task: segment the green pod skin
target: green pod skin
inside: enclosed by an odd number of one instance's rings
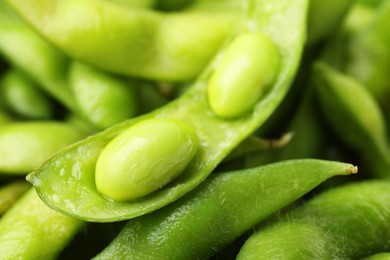
[[[237,258],[239,260],[264,259],[360,259],[369,255],[389,250],[390,230],[390,186],[390,182],[374,180],[344,185],[320,194],[316,197],[291,212],[281,219],[267,226],[256,231],[247,241],[241,249]]]
[[[0,187],[0,217],[32,186],[29,183],[24,180],[20,181],[14,181],[4,185]]]
[[[12,122],[12,120],[10,116],[5,112],[1,110],[0,111],[0,127],[11,122]]]
[[[281,208],[286,206],[302,196],[325,180],[336,175],[346,175],[356,172],[356,167],[350,164],[310,159],[286,161],[255,168],[212,175],[195,190],[179,200],[155,212],[129,221],[112,243],[94,259],[207,259],[253,226]]]
[[[71,239],[83,226],[84,222],[61,214],[51,209],[44,204],[37,195],[32,187],[0,220],[0,259],[55,259],[68,243]]]
[[[245,14],[251,14],[250,17],[244,16],[242,25],[234,33],[253,31],[261,31],[271,38],[280,50],[282,64],[278,76],[269,92],[254,108],[249,115],[236,120],[226,120],[216,117],[210,109],[206,97],[206,89],[207,81],[214,67],[212,63],[188,89],[183,95],[166,105],[145,115],[128,120],[109,128],[102,132],[89,137],[57,154],[39,169],[30,174],[27,178],[34,185],[42,199],[51,207],[69,215],[85,220],[99,222],[119,221],[142,215],[163,207],[187,193],[203,181],[223,159],[228,154],[240,143],[253,133],[270,115],[280,103],[289,87],[298,65],[304,43],[305,33],[305,21],[307,6],[307,0],[292,1],[282,2],[274,1],[272,9],[266,8],[270,2],[256,1]],[[111,140],[136,123],[150,118],[168,118],[181,120],[193,130],[199,139],[199,146],[197,154],[185,170],[174,180],[160,190],[148,195],[137,201],[118,202],[107,199],[98,192],[94,183],[96,163],[100,153]],[[78,174],[74,174],[74,168],[78,169]],[[57,189],[61,189],[61,194],[56,193]]]
[[[22,72],[17,70],[11,70],[6,73],[0,84],[0,92],[9,110],[24,118],[33,119],[49,119],[52,115],[54,110],[52,101],[39,88],[29,77]]]
[[[381,252],[383,253],[378,253],[364,258],[364,260],[389,260],[390,258],[390,252]]]
[[[389,178],[390,162],[390,149],[389,151],[385,122],[383,116],[378,104],[369,91],[352,78],[333,69],[324,63],[315,63],[313,77],[317,92],[320,105],[330,126],[339,136],[341,140],[368,158],[373,162],[374,174],[383,178]]]
[[[27,74],[38,83],[37,85],[64,105],[73,111],[77,111],[75,102],[67,85],[67,75],[68,59],[59,51],[34,31],[25,23],[7,11],[7,7],[5,1],[1,1],[0,6],[0,51],[9,62]]]
[[[207,91],[208,101],[212,110],[217,116],[225,118],[232,118],[239,117],[244,115],[254,108],[255,104],[263,97],[278,75],[280,64],[279,52],[277,48],[268,37],[260,32],[251,32],[238,35],[229,45],[219,57],[214,70],[208,82]]]
[[[41,122],[17,122],[8,124],[0,128],[0,172],[10,174],[20,174],[24,175],[37,168],[55,153],[66,146],[71,144],[85,136],[66,124],[57,122],[45,121]]]
[[[136,114],[137,106],[135,88],[129,84],[124,80],[82,63],[74,62],[70,69],[70,86],[79,107],[80,113],[99,129],[104,129],[124,120],[132,117]]]
[[[214,13],[210,14],[191,12],[181,12],[163,13],[148,9],[131,8],[122,4],[99,0],[75,0],[61,1],[41,0],[28,4],[23,1],[12,0],[7,2],[36,29],[68,55],[74,58],[108,71],[126,75],[166,81],[185,81],[193,79],[200,73],[221,45],[239,16],[235,14]]]
[[[372,19],[359,29],[351,38],[348,48],[349,59],[344,69],[345,72],[353,77],[364,85],[374,96],[385,110],[387,115],[390,110],[390,107],[387,101],[390,96],[390,92],[388,87],[390,83],[390,79],[388,73],[390,69],[390,28],[390,2],[384,1],[374,9]]]
[[[328,36],[335,31],[342,22],[347,13],[354,2],[354,0],[335,0],[331,1],[311,0],[310,5],[308,16],[308,44],[312,45],[322,40]]]
[[[109,198],[120,201],[136,199],[147,195],[161,188],[181,174],[196,154],[198,146],[198,139],[195,133],[186,125],[181,121],[169,119],[151,119],[137,123],[113,139],[103,150],[99,156],[96,165],[95,181],[97,188],[101,193]]]
[[[147,8],[153,8],[156,4],[157,0],[115,0],[111,1],[119,4],[122,4],[128,6],[132,8],[142,8],[140,9]]]

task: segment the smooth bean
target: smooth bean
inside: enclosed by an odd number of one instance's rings
[[[99,156],[96,163],[96,168],[95,179],[97,188],[101,193],[109,198],[116,200],[126,200],[137,199],[147,195],[163,187],[168,183],[181,174],[196,154],[198,146],[198,139],[195,133],[185,124],[179,120],[167,119],[150,119],[138,123],[123,132],[108,143]]]
[[[213,72],[208,82],[207,91],[209,104],[213,112],[218,116],[225,118],[239,117],[244,115],[254,108],[255,104],[266,94],[278,75],[280,64],[280,59],[277,47],[272,42],[267,36],[260,32],[251,32],[238,35],[228,46],[218,59]]]

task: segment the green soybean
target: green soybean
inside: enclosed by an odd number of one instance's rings
[[[130,84],[119,78],[87,65],[76,62],[75,61],[70,68],[70,85],[75,99],[78,105],[81,114],[99,129],[103,129],[118,123],[135,115],[137,106],[135,88]]]
[[[57,152],[62,148],[84,137],[83,134],[77,131],[65,123],[47,121],[37,122],[32,121],[30,122],[20,122],[10,123],[0,127],[0,173],[19,174],[26,174],[38,167],[48,159],[52,155]]]
[[[279,72],[280,63],[280,59],[277,47],[267,36],[260,32],[249,32],[237,36],[230,44],[221,55],[220,60],[217,60],[216,67],[209,80],[207,93],[210,106],[213,112],[220,117],[228,118],[241,116],[250,111],[271,86]]]
[[[187,166],[196,154],[198,146],[198,139],[193,131],[186,125],[180,121],[171,119],[149,119],[151,120],[142,121],[132,126],[112,140],[102,151],[97,161],[95,177],[97,189],[104,195],[115,200],[124,200],[137,199],[157,190],[164,186],[178,176]]]
[[[281,219],[263,228],[258,229],[255,234],[250,237],[241,249],[237,259],[241,260],[258,259],[360,259],[371,254],[382,252],[390,249],[390,224],[388,220],[390,216],[390,182],[375,180],[345,185],[320,194],[316,197],[291,212]]]
[[[280,162],[256,168],[216,174],[211,176],[193,191],[177,201],[153,213],[130,220],[109,246],[94,259],[207,259],[256,224],[278,210],[299,198],[325,180],[336,175],[344,175],[355,173],[357,169],[352,164],[319,160],[306,159]]]
[[[68,243],[71,239],[84,225],[82,221],[63,215],[51,209],[45,204],[40,199],[32,187],[30,190],[8,210],[6,214],[0,219],[0,259],[55,259]]]
[[[247,13],[243,18],[243,27],[239,27],[234,33],[239,34],[248,30],[261,31],[271,39],[280,51],[281,65],[278,76],[269,92],[247,116],[236,120],[225,120],[215,116],[210,110],[206,97],[206,89],[207,81],[212,71],[212,64],[207,68],[183,95],[166,105],[145,115],[128,120],[113,126],[100,133],[89,137],[66,149],[54,156],[42,167],[28,176],[28,180],[34,185],[40,196],[47,204],[63,213],[85,220],[101,222],[116,221],[132,218],[155,210],[179,198],[202,182],[223,159],[228,154],[242,141],[255,131],[269,116],[281,101],[288,89],[298,66],[304,43],[305,27],[305,20],[307,8],[307,0],[298,1],[273,2],[272,9],[267,8],[270,2],[256,1],[251,7],[250,17]],[[193,160],[188,166],[176,179],[159,190],[148,195],[137,201],[118,202],[106,198],[97,191],[94,180],[95,176],[96,161],[104,147],[115,137],[136,123],[150,118],[169,118],[181,120],[194,130],[199,139],[199,146],[198,151]]]

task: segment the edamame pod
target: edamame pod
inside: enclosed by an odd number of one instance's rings
[[[4,185],[0,187],[0,216],[2,215],[25,193],[31,186],[29,183],[24,180],[20,181],[19,179],[18,181],[14,181]]]
[[[357,169],[353,165],[344,163],[308,159],[279,162],[256,168],[212,175],[203,183],[192,192],[179,200],[155,212],[129,221],[120,233],[105,250],[100,253],[95,259],[184,259],[207,259],[256,224],[278,210],[299,198],[325,180],[335,175],[344,175],[355,173]]]
[[[70,70],[70,84],[74,97],[77,102],[81,114],[100,129],[104,129],[115,124],[132,117],[136,114],[136,95],[134,87],[127,83],[121,79],[92,67],[78,62],[74,62]]]
[[[6,113],[4,111],[0,110],[0,127],[12,121],[11,117]]]
[[[100,222],[118,221],[135,217],[155,210],[174,201],[194,188],[206,178],[224,157],[261,125],[282,100],[289,87],[298,65],[304,42],[307,0],[294,1],[286,0],[282,2],[276,1],[272,3],[273,9],[266,8],[270,2],[257,1],[251,7],[250,17],[245,16],[242,31],[261,31],[269,37],[277,46],[281,55],[281,66],[278,76],[270,90],[269,94],[261,100],[247,116],[236,120],[226,120],[216,117],[209,108],[207,101],[205,87],[213,66],[208,67],[184,94],[174,101],[152,112],[116,125],[86,139],[68,148],[54,156],[42,167],[28,176],[28,180],[34,185],[42,199],[51,207],[69,215],[85,220]],[[114,138],[134,124],[152,118],[169,118],[183,121],[195,132],[199,139],[199,146],[198,151],[191,163],[176,179],[157,192],[148,195],[136,201],[120,202],[109,200],[97,192],[94,180],[95,176],[96,161],[104,147]],[[61,194],[56,193],[57,189],[61,189]]]
[[[3,97],[8,108],[9,109],[20,116],[25,117],[31,119],[47,119],[51,117],[53,113],[54,109],[53,105],[51,101],[36,85],[29,77],[20,71],[16,70],[12,70],[7,72],[4,77],[0,83],[0,92]]]
[[[390,175],[390,152],[387,138],[386,127],[382,113],[377,103],[368,90],[362,86],[352,78],[333,69],[324,63],[316,63],[314,67],[314,81],[317,91],[320,104],[326,118],[332,127],[346,143],[355,148],[361,153],[373,160],[374,174],[388,179]]]
[[[37,195],[32,187],[0,220],[0,259],[55,259],[70,240],[82,227],[84,223],[81,221],[61,214],[51,209],[44,204]]]
[[[384,252],[382,253],[378,253],[364,258],[364,260],[389,260],[390,258],[390,252]]]
[[[390,69],[390,39],[388,35],[390,34],[390,1],[384,1],[375,8],[373,18],[363,27],[352,36],[348,48],[349,59],[344,69],[347,73],[353,77],[368,89],[386,110],[387,113],[389,109],[387,100],[390,96],[390,92],[388,87],[390,83],[390,79],[388,73]]]
[[[7,3],[13,6],[18,13],[28,20],[31,25],[68,55],[74,58],[111,72],[132,76],[168,81],[185,81],[193,79],[200,73],[221,45],[237,19],[237,15],[220,13],[216,14],[181,12],[163,13],[153,10],[133,8],[110,1],[92,0],[75,0],[61,1],[41,0],[29,3],[23,1],[11,0]],[[90,30],[93,23],[94,30]]]
[[[5,1],[1,1],[0,6],[0,52],[16,67],[22,70],[39,83],[38,85],[72,111],[77,111],[75,102],[67,85],[67,69],[68,59],[58,50],[49,43],[43,39],[27,25],[17,17],[13,17],[6,9],[6,5]]]
[[[242,116],[252,110],[256,104],[268,91],[278,74],[280,65],[280,61],[278,49],[267,36],[260,32],[251,32],[238,35],[229,45],[220,56],[215,65],[214,70],[208,82],[207,91],[209,104],[213,112],[218,116],[225,118],[232,118]]]
[[[308,44],[313,44],[318,42],[336,30],[337,26],[340,24],[352,5],[354,1],[352,0],[335,0],[331,1],[311,0],[310,5],[308,17]]]
[[[198,139],[196,135],[189,127],[179,120],[165,119],[151,119],[142,121],[132,126],[120,134],[107,144],[97,159],[96,166],[95,180],[97,188],[101,193],[109,198],[119,201],[137,199],[145,196],[163,187],[168,183],[181,174],[196,154],[198,146]]]
[[[390,183],[385,181],[367,181],[351,184],[332,189],[317,196],[281,219],[264,228],[258,229],[255,234],[250,237],[241,249],[237,260],[263,259],[360,259],[371,254],[382,252],[390,249],[389,241],[390,237],[390,192]]]
[[[65,123],[47,121],[47,122],[33,122],[17,122],[8,124],[4,126],[0,127],[0,173],[19,174],[26,174],[37,168],[55,153],[59,151],[62,148],[82,138],[83,134],[77,131]]]

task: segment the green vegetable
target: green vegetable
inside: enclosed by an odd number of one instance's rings
[[[30,189],[0,220],[0,259],[55,259],[60,252],[67,244],[76,232],[80,230],[83,225],[82,221],[65,216],[47,207],[39,198],[33,188]]]
[[[198,146],[198,140],[194,132],[186,125],[178,120],[166,119],[150,119],[138,123],[132,126],[120,134],[107,144],[97,159],[95,178],[97,188],[101,193],[109,198],[116,200],[127,200],[136,199],[147,195],[163,187],[179,175],[187,166],[196,154]]]
[[[43,93],[29,77],[22,72],[17,70],[9,70],[0,83],[0,92],[4,101],[9,109],[20,116],[32,119],[47,119],[53,116],[53,104],[49,98]]]
[[[385,181],[368,181],[348,185],[324,192],[292,212],[280,220],[264,228],[259,229],[256,233],[249,238],[240,251],[237,260],[259,259],[360,259],[368,255],[389,250],[390,228],[390,183]]]
[[[49,93],[68,108],[73,111],[77,111],[75,102],[67,85],[67,75],[66,71],[68,60],[60,51],[55,48],[13,14],[8,11],[5,1],[0,1],[0,51],[4,56],[8,60],[17,68],[21,69],[33,79],[37,81],[39,86]]]
[[[99,70],[90,66],[75,62],[72,65],[70,69],[70,84],[74,97],[77,102],[81,115],[86,118],[100,129],[106,128],[134,116],[136,112],[136,98],[134,86],[127,84],[124,80]]]
[[[229,45],[224,52],[221,59],[216,61],[215,69],[210,77],[207,90],[209,103],[211,108],[215,114],[221,117],[227,118],[243,116],[252,109],[255,105],[266,93],[278,75],[280,64],[278,49],[267,36],[259,32],[252,32],[238,35]]]
[[[387,137],[386,127],[382,112],[375,100],[367,89],[362,86],[352,78],[344,74],[340,73],[323,63],[316,63],[314,69],[314,82],[318,91],[318,96],[323,112],[331,126],[339,136],[343,140],[352,147],[358,150],[372,161],[375,168],[373,173],[380,177],[389,178],[390,170],[390,152]]]
[[[330,34],[334,32],[336,28],[340,25],[352,4],[354,3],[354,0],[332,0],[334,1],[311,0],[308,18],[308,43],[312,44],[316,43],[325,38]]]
[[[10,123],[0,127],[0,173],[19,174],[23,174],[24,175],[37,168],[55,153],[66,146],[82,138],[83,134],[77,131],[67,124],[59,122],[49,121],[33,122],[18,122]]]
[[[24,180],[20,181],[19,179],[18,181],[14,181],[7,184],[2,185],[0,188],[0,216],[2,215],[25,193],[30,187],[29,183]]]
[[[95,259],[180,259],[207,259],[253,226],[279,209],[289,204],[309,191],[325,180],[335,175],[343,175],[355,173],[357,169],[350,164],[326,161],[306,159],[287,161],[256,168],[212,175],[192,192],[179,200],[155,212],[129,221],[119,234],[107,248],[98,255]]]
[[[364,260],[389,260],[390,258],[390,253],[388,252],[382,252],[384,253],[379,253],[372,255],[368,257],[365,257]]]
[[[298,65],[304,42],[305,22],[307,4],[305,0],[297,1],[275,2],[272,9],[266,8],[269,2],[256,1],[236,33],[252,31],[264,33],[272,40],[279,50],[281,61],[281,65],[278,76],[267,95],[262,98],[247,115],[233,120],[224,120],[215,116],[209,107],[206,95],[206,85],[213,68],[213,64],[195,81],[185,94],[169,104],[146,115],[119,124],[86,139],[67,149],[51,158],[43,167],[29,175],[28,180],[34,185],[42,199],[51,207],[69,215],[85,220],[101,222],[116,221],[127,219],[148,213],[174,201],[195,187],[205,179],[224,157],[261,125],[274,110],[283,98],[287,91]],[[97,191],[94,183],[95,175],[95,165],[100,153],[111,140],[134,124],[144,120],[161,117],[181,120],[194,130],[199,139],[199,146],[198,151],[191,163],[176,179],[162,189],[138,200],[129,202],[117,202],[107,199]],[[57,194],[56,190],[61,190],[61,194]]]
[[[72,57],[94,65],[108,71],[127,75],[169,81],[185,81],[195,78],[202,70],[221,45],[237,19],[235,15],[220,13],[181,12],[163,13],[147,9],[132,8],[132,7],[110,1],[96,0],[76,0],[60,1],[42,0],[31,2],[12,0],[6,1],[41,33],[63,51]]]

